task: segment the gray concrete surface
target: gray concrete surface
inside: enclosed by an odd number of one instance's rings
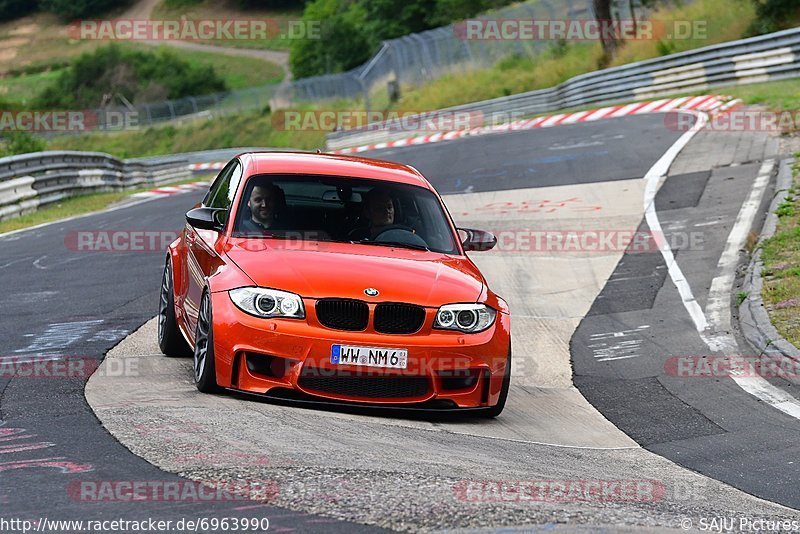
[[[191,360],[163,358],[155,343],[155,321],[151,321],[109,353],[105,363],[133,360],[138,376],[102,378],[102,371],[88,383],[85,395],[105,427],[133,452],[164,470],[197,480],[239,480],[274,481],[280,489],[270,504],[397,530],[410,531],[568,523],[570,527],[611,525],[679,529],[681,519],[718,516],[782,517],[800,519],[799,513],[761,500],[680,467],[640,448],[604,449],[585,447],[543,445],[536,442],[487,437],[472,426],[354,415],[247,401],[233,397],[200,395],[191,383]],[[512,502],[494,502],[498,495],[488,490],[459,493],[466,481],[505,481],[511,484],[548,480],[651,480],[663,485],[664,494],[653,502],[554,502],[546,499],[525,501],[506,496]],[[528,418],[542,420],[558,416],[554,407],[529,405]]]

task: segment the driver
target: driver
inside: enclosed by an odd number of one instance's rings
[[[253,188],[247,203],[251,216],[242,221],[241,228],[243,232],[253,233],[262,232],[268,230],[278,229],[278,223],[277,218],[280,205],[284,196],[283,192],[279,187],[272,184],[258,185]]]
[[[385,189],[374,188],[365,195],[364,204],[364,214],[367,220],[368,226],[364,228],[358,228],[353,231],[350,236],[353,239],[363,239],[367,238],[372,240],[384,230],[395,223],[395,208],[393,200],[390,194]]]

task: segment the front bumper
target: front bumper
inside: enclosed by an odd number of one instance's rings
[[[508,314],[498,313],[494,325],[482,333],[468,334],[431,329],[436,309],[426,309],[425,324],[418,333],[406,335],[379,334],[370,328],[361,332],[332,330],[321,325],[315,316],[315,300],[303,299],[307,317],[303,320],[258,318],[244,313],[233,304],[226,291],[212,294],[215,360],[217,383],[223,387],[260,395],[291,391],[300,393],[304,398],[382,406],[440,405],[461,408],[489,407],[497,404],[510,355],[510,323]],[[408,349],[408,365],[406,369],[391,369],[330,363],[332,344]]]

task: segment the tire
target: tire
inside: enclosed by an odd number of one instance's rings
[[[195,338],[194,358],[193,359],[194,379],[197,389],[204,393],[218,393],[220,389],[216,382],[213,331],[213,323],[210,294],[204,292],[199,310]]]
[[[175,314],[173,282],[171,262],[168,258],[163,272],[159,303],[158,324],[158,343],[163,354],[169,357],[191,357],[192,351],[179,329]]]
[[[483,411],[482,415],[487,418],[494,418],[500,415],[505,406],[510,387],[511,371],[511,348],[510,345],[507,358],[506,371],[504,375],[499,398],[497,404]]]

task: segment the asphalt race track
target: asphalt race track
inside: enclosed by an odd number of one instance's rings
[[[493,252],[472,255],[494,288],[511,303],[515,354],[509,407],[497,421],[448,421],[401,417],[388,413],[332,412],[224,396],[202,396],[192,388],[188,361],[158,357],[153,325],[164,252],[90,252],[74,250],[77,231],[176,232],[184,225],[183,214],[202,196],[197,193],[177,195],[0,237],[4,321],[0,321],[0,358],[56,359],[85,357],[97,361],[116,346],[83,395],[86,377],[45,379],[0,375],[0,502],[7,516],[38,521],[45,509],[50,519],[269,517],[272,531],[353,532],[379,529],[425,530],[554,524],[678,528],[682,519],[734,513],[751,517],[799,519],[797,447],[798,421],[728,379],[676,377],[667,363],[674,356],[710,354],[678,294],[660,251],[547,252],[520,245],[519,236],[530,230],[645,230],[646,174],[682,135],[665,127],[661,115],[642,115],[545,129],[498,134],[365,154],[415,165],[438,188],[458,224],[491,229],[512,237]],[[719,299],[709,298],[729,236],[758,180],[767,181],[775,151],[766,137],[752,134],[699,133],[679,155],[654,201],[665,234],[675,237],[694,231],[702,244],[678,249],[676,259],[698,303],[710,318]],[[255,481],[276,490],[265,506],[254,501],[172,502],[82,498],[75,488],[85,481],[178,481]],[[649,480],[661,489],[654,498],[622,502],[528,502],[466,491],[470,482],[539,480]],[[773,380],[770,386],[797,398],[796,385]],[[137,372],[115,374],[128,360]],[[759,214],[771,196],[766,184]],[[749,354],[745,342],[739,342],[738,354]]]

